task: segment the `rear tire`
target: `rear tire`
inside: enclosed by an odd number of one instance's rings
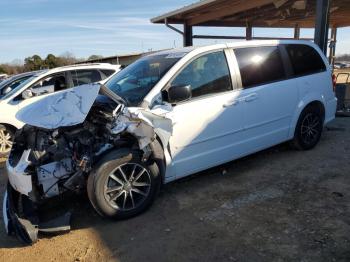
[[[89,198],[91,203],[95,209],[101,216],[117,219],[126,219],[137,215],[143,212],[149,208],[153,202],[158,192],[161,181],[161,176],[158,167],[155,162],[145,163],[141,161],[141,153],[137,151],[133,151],[128,149],[121,149],[107,154],[90,174],[87,189]]]
[[[14,136],[15,131],[3,125],[0,125],[0,157],[7,157],[9,154],[11,150],[13,142]]]
[[[323,126],[324,118],[323,114],[319,107],[312,105],[310,105],[303,110],[299,117],[295,131],[294,137],[292,141],[292,145],[299,150],[309,150],[315,147],[319,141],[323,130]]]

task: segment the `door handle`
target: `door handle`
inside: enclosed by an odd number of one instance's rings
[[[224,104],[223,107],[226,108],[231,106],[235,106],[235,105],[239,104],[239,100],[234,100],[230,101]]]
[[[255,100],[259,97],[258,96],[256,93],[252,93],[254,94],[248,95],[249,96],[245,97],[245,101],[248,102],[250,102]]]

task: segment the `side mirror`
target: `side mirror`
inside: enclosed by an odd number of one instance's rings
[[[23,99],[28,99],[33,97],[34,96],[32,91],[30,89],[26,89],[28,90],[23,91],[22,96]]]
[[[167,90],[162,91],[162,95],[163,101],[165,101],[172,104],[184,101],[189,99],[192,97],[191,86],[192,85],[177,85],[169,87]]]
[[[12,91],[12,88],[11,87],[7,87],[3,90],[2,95],[5,95]]]

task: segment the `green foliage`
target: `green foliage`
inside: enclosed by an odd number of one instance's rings
[[[61,64],[60,58],[53,55],[54,54],[49,54],[44,61],[44,66],[50,69],[52,68],[59,67]]]
[[[11,63],[0,64],[0,73],[5,73],[11,75],[29,71],[33,71],[45,69],[50,69],[62,66],[71,65],[83,60],[77,59],[71,52],[66,52],[60,56],[56,56],[52,54],[48,54],[45,59],[41,58],[39,55],[35,55],[28,57],[24,59],[24,63],[20,60],[15,60]]]
[[[7,72],[3,66],[0,66],[0,73],[4,73],[7,74]]]
[[[350,61],[350,54],[344,54],[342,55],[336,56],[336,61]]]
[[[35,56],[25,58],[24,63],[25,72],[26,71],[34,71],[44,69],[50,69],[62,66],[73,64],[77,62],[78,61],[72,54],[68,53],[58,57],[52,54],[47,55],[46,59],[42,59],[39,55],[33,55]]]
[[[40,56],[38,55],[33,55],[35,56],[25,58],[24,62],[24,66],[27,71],[33,71],[43,69],[44,63],[44,62]]]
[[[103,56],[99,55],[92,55],[90,56],[89,56],[88,60],[97,60],[103,58]]]

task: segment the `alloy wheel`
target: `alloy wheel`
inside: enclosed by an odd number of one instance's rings
[[[301,125],[301,137],[305,144],[311,144],[315,142],[320,134],[320,130],[321,120],[319,116],[317,114],[313,113],[308,113],[304,118]]]
[[[127,163],[119,166],[110,173],[106,181],[104,188],[104,196],[109,205],[115,209],[122,211],[128,211],[136,208],[140,206],[147,198],[150,192],[151,186],[151,178],[149,173],[147,169],[139,164],[135,163]]]
[[[12,136],[10,132],[5,129],[0,129],[0,152],[1,154],[5,154],[9,152],[11,149],[13,143],[12,140]]]

